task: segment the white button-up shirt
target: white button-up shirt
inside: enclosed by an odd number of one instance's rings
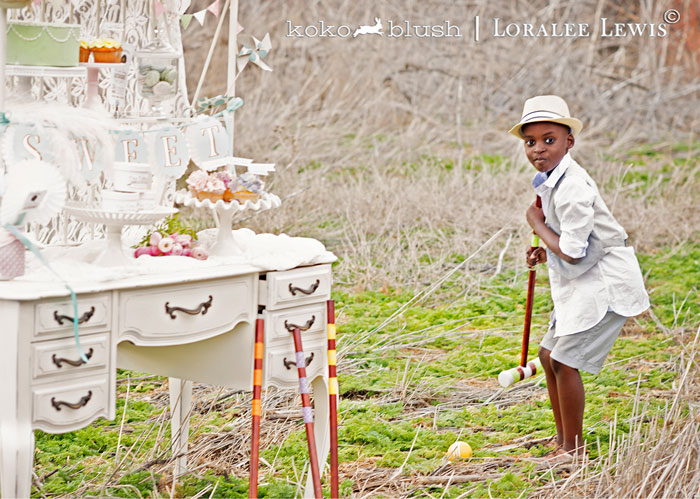
[[[598,323],[609,310],[628,317],[638,315],[649,307],[649,299],[645,289],[641,270],[632,247],[619,245],[605,248],[601,259],[588,270],[576,278],[568,279],[560,274],[548,263],[550,284],[556,319],[556,336],[570,335],[589,329]],[[539,171],[533,179],[533,187],[541,198],[545,217],[555,217],[559,220],[561,231],[559,245],[562,252],[575,259],[585,256],[589,238],[592,232],[603,242],[624,239],[627,235],[611,214],[599,193],[595,183],[580,165],[567,154],[549,176]],[[548,213],[552,205],[555,213]],[[549,258],[557,258],[549,251]]]

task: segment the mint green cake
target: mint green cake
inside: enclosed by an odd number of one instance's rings
[[[7,64],[18,65],[43,66],[74,67],[78,65],[79,57],[79,46],[80,26],[76,24],[58,24],[16,21],[7,23],[7,46],[6,50]]]

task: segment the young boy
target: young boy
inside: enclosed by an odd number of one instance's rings
[[[579,369],[597,375],[627,318],[641,313],[650,306],[640,269],[632,247],[626,246],[627,234],[614,218],[602,199],[594,181],[569,153],[582,126],[581,121],[571,117],[566,102],[558,96],[544,95],[526,100],[521,120],[509,132],[524,140],[526,156],[538,172],[533,179],[533,186],[542,203],[542,209],[533,204],[527,209],[526,220],[547,247],[528,251],[527,262],[530,267],[540,263],[547,263],[554,307],[548,331],[540,344],[539,357],[543,366],[557,432],[557,449],[547,460],[557,464],[570,462],[575,454],[584,452],[582,431],[585,395]]]

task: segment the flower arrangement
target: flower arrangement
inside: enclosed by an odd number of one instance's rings
[[[174,214],[166,219],[146,234],[142,240],[135,246],[134,256],[137,258],[143,255],[158,256],[185,256],[194,258],[200,260],[205,260],[209,257],[206,248],[198,243],[196,234],[192,228],[183,224],[179,219],[179,214]]]
[[[258,176],[251,173],[245,173],[237,177],[234,172],[227,170],[209,173],[203,170],[198,169],[191,173],[186,182],[190,191],[194,197],[202,201],[209,199],[212,203],[221,200],[228,202],[235,200],[242,204],[249,200],[254,202],[258,200],[264,188],[264,183]]]

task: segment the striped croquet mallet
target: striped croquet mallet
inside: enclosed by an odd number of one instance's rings
[[[256,320],[254,359],[254,377],[253,384],[252,417],[251,454],[250,462],[249,485],[249,498],[253,499],[258,497],[258,475],[260,436],[261,404],[262,366],[263,362],[264,340],[264,321],[261,317]]]
[[[529,347],[529,343],[536,276],[536,269],[534,265],[529,271],[527,292],[526,299],[526,305],[520,363],[518,367],[503,371],[499,374],[498,379],[500,385],[505,388],[516,382],[532,376],[538,371],[542,369],[541,363],[538,357],[528,363],[527,358]],[[536,249],[540,243],[539,238],[533,231],[533,234],[530,251]],[[535,203],[538,208],[542,208],[541,199],[538,195]]]
[[[338,454],[337,410],[337,406],[338,386],[336,364],[337,360],[336,351],[336,332],[334,302],[333,300],[327,300],[327,326],[328,348],[329,380],[329,403],[330,425],[330,464],[331,486],[331,499],[338,499],[339,495]]]
[[[301,332],[299,327],[294,327],[292,332],[294,342],[296,358],[296,365],[298,370],[299,382],[302,403],[303,419],[305,423],[310,464],[315,497],[319,499],[323,498],[319,469],[319,463],[314,432],[313,417],[313,412],[310,401],[309,388],[309,384],[306,375],[306,360],[304,354],[302,345]]]

